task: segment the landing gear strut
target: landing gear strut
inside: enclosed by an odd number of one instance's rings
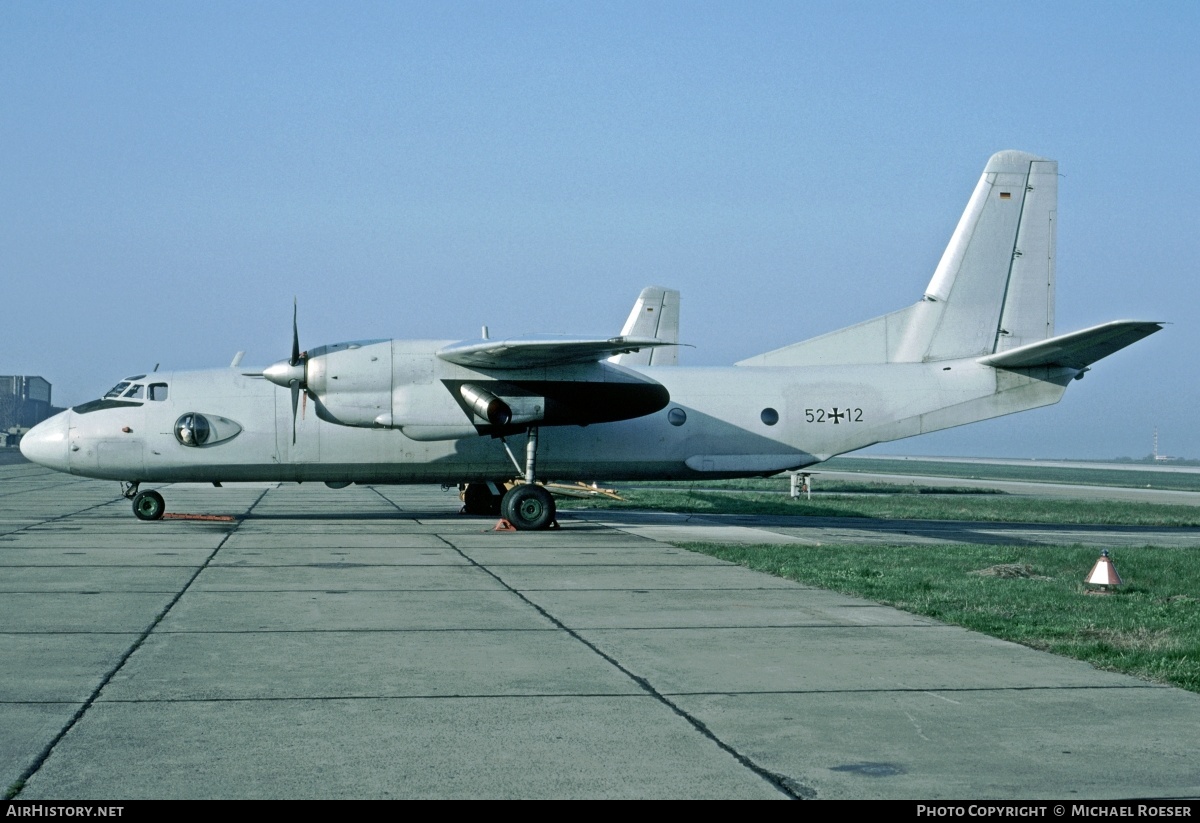
[[[553,497],[544,487],[536,485],[536,455],[538,443],[538,427],[532,425],[527,432],[524,484],[516,486],[505,493],[501,503],[501,515],[518,530],[540,530],[549,528],[555,523],[556,507]],[[519,472],[520,467],[505,441],[501,438],[503,445]]]

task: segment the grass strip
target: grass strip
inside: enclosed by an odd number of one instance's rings
[[[559,508],[568,509],[619,509],[654,510],[701,514],[793,515],[803,517],[856,517],[892,520],[951,520],[1076,525],[1118,525],[1172,527],[1200,527],[1200,507],[1107,501],[1052,500],[1003,495],[975,494],[835,494],[793,500],[777,493],[686,489],[651,489],[621,488],[622,501],[594,498],[558,501]]]
[[[1042,464],[1026,466],[1021,465],[962,462],[922,461],[918,459],[901,460],[863,457],[834,458],[811,469],[819,474],[821,470],[831,471],[950,477],[969,479],[1020,481],[1077,485],[1094,485],[1124,488],[1150,488],[1183,491],[1200,491],[1200,472],[1160,471],[1112,468],[1057,467]]]
[[[1126,584],[1107,596],[1087,595],[1082,583],[1099,554],[1092,547],[1038,546],[1005,547],[977,545],[917,546],[800,546],[685,543],[685,548],[795,581],[861,597],[1031,647],[1086,661],[1098,667],[1200,692],[1200,554],[1186,549],[1147,547],[1118,549],[1112,557]],[[1000,567],[1000,573],[978,573]]]

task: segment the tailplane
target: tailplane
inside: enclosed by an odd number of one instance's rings
[[[1111,322],[989,355],[979,359],[980,363],[998,368],[1021,369],[1063,367],[1083,372],[1093,363],[1162,329],[1162,322],[1121,320]]]

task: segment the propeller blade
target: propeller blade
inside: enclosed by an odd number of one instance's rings
[[[296,366],[300,361],[300,356],[301,352],[299,344],[298,334],[297,311],[297,301],[294,296],[293,327],[293,333],[292,352],[289,361],[289,365]]]
[[[296,423],[299,395],[300,389],[298,380],[293,379],[289,383],[291,394],[292,424],[293,432],[293,446],[296,442]]]

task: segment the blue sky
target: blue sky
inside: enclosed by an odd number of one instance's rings
[[[654,283],[682,289],[684,364],[721,365],[908,305],[920,297],[988,156],[1000,149],[1022,149],[1060,161],[1057,328],[1061,333],[1116,318],[1173,321],[1167,330],[1099,364],[1054,407],[877,448],[891,453],[1098,458],[1149,453],[1154,425],[1164,452],[1200,458],[1196,260],[1200,4],[1010,3],[355,3],[17,2],[0,4],[0,274],[4,312],[0,372],[46,376],[60,405],[94,397],[128,372],[227,365],[235,350],[247,349],[246,363],[265,364],[288,355],[292,296],[299,297],[302,344],[380,337],[468,338],[486,322],[495,336],[531,332],[614,333],[641,287]]]

